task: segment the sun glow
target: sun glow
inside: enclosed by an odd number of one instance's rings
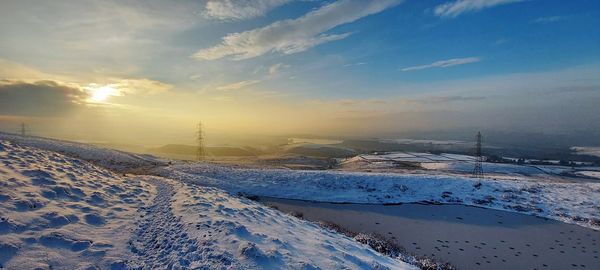
[[[90,95],[89,101],[94,102],[102,102],[106,101],[109,96],[113,96],[116,95],[117,91],[112,87],[109,85],[105,85],[107,86],[95,87],[90,87],[88,88],[90,92],[91,96]]]

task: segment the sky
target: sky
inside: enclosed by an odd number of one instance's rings
[[[145,1],[91,0],[65,1],[3,0],[0,4],[0,130],[15,132],[23,121],[32,134],[87,141],[151,144],[176,143],[193,143],[195,124],[202,120],[208,141],[223,143],[218,139],[259,135],[310,134],[331,136],[395,138],[409,132],[437,132],[443,130],[468,130],[490,129],[562,134],[589,132],[600,135],[600,24],[600,0],[381,0],[375,1],[353,0],[322,1],[296,0]]]

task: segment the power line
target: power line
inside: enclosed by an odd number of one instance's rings
[[[475,155],[476,159],[475,166],[473,172],[473,176],[477,178],[484,178],[482,166],[483,159],[481,147],[481,142],[482,136],[480,132],[478,132],[476,136],[477,141],[476,144],[476,148]]]

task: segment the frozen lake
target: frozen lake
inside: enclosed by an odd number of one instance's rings
[[[377,233],[396,243],[415,255],[425,256],[450,263],[460,269],[600,269],[600,232],[579,226],[548,219],[515,213],[460,205],[431,205],[413,204],[391,205],[345,204],[322,203],[261,197],[260,202],[275,207],[285,212],[301,212],[305,219],[313,221],[330,221],[354,232]]]

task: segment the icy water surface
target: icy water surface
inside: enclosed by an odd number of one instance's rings
[[[413,204],[391,205],[343,204],[322,203],[261,197],[261,202],[275,207],[285,212],[301,212],[305,219],[329,221],[355,232],[377,233],[397,243],[413,254],[429,257],[448,262],[460,269],[600,269],[600,232],[586,228],[553,220],[515,213],[460,205],[431,205]]]

